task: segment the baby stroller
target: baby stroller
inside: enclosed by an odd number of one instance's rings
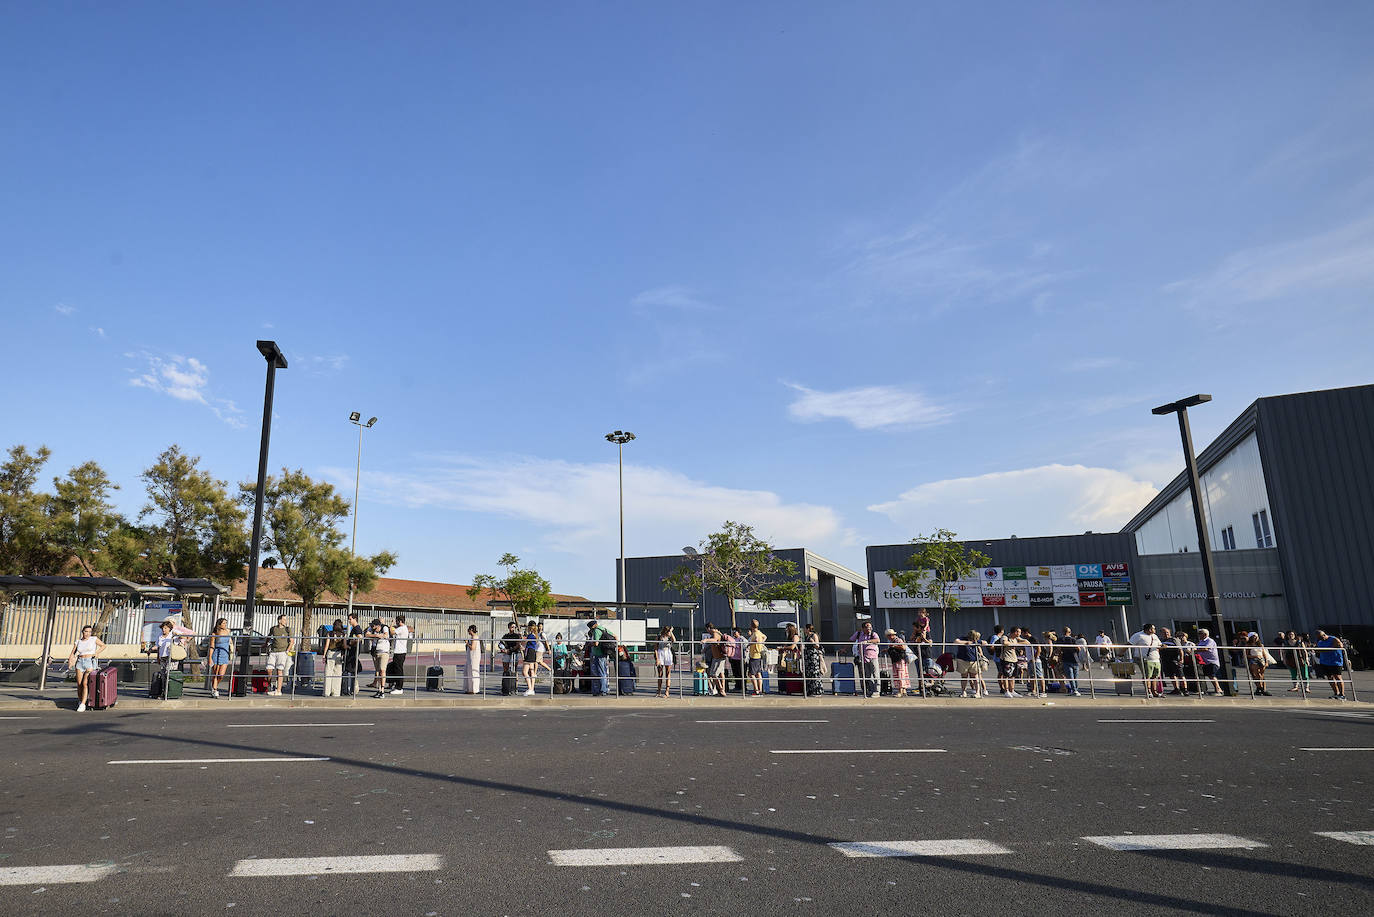
[[[927,661],[927,667],[923,673],[924,689],[927,696],[937,697],[948,696],[949,692],[944,683],[944,677],[948,670],[945,664],[946,659],[952,663],[952,657],[948,654],[943,654],[937,659]]]

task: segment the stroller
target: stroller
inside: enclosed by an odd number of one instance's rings
[[[944,683],[944,678],[948,670],[945,664],[947,660],[952,663],[952,657],[948,654],[943,654],[937,659],[927,661],[927,666],[923,674],[924,689],[927,696],[936,697],[948,696],[949,692]]]

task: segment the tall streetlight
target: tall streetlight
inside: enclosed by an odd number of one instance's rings
[[[682,548],[685,557],[698,557],[700,562],[700,575],[702,580],[701,595],[701,609],[703,613],[703,624],[706,623],[705,611],[706,593],[707,589],[705,575],[706,556],[689,545]],[[689,647],[694,641],[694,616],[693,614],[689,624]]]
[[[241,645],[237,677],[231,677],[231,695],[246,696],[251,668],[251,652],[255,601],[261,545],[262,526],[276,369],[287,369],[287,361],[275,341],[258,340],[255,345],[266,361],[267,369],[258,472],[256,488],[245,606],[242,629],[246,636]]]
[[[1210,402],[1213,397],[1209,394],[1197,394],[1151,409],[1154,415],[1177,414],[1179,425],[1203,571],[1207,602],[1218,646],[1219,678],[1225,696],[1233,696],[1226,651],[1227,638],[1215,583],[1211,545],[1200,492],[1200,482],[1187,412],[1187,408]]]
[[[623,445],[636,439],[634,434],[628,431],[616,430],[605,435],[606,440],[618,445],[619,461],[619,509],[620,531],[620,570],[618,603],[619,601],[618,617],[623,619],[626,588],[625,559],[623,481]]]
[[[360,479],[362,435],[364,429],[368,429],[375,425],[378,419],[375,415],[365,422],[361,422],[361,412],[354,411],[349,414],[349,421],[358,427],[357,463],[355,473],[355,498],[353,503],[352,536],[350,554],[356,558],[356,543],[357,521]],[[353,580],[350,575],[347,614],[352,615],[355,588]]]

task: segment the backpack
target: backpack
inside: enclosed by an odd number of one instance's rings
[[[598,643],[598,647],[603,656],[608,658],[614,657],[616,653],[617,641],[615,635],[607,629],[602,628],[600,638]]]

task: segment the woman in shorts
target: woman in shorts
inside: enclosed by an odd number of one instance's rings
[[[73,666],[76,672],[78,701],[77,712],[84,712],[87,708],[87,702],[90,697],[95,673],[99,667],[98,658],[106,649],[106,645],[100,639],[93,636],[93,626],[87,625],[82,628],[80,636],[74,645],[68,661],[69,666]]]
[[[1254,686],[1253,691],[1256,696],[1271,696],[1267,690],[1266,679],[1267,669],[1272,659],[1257,633],[1251,633],[1248,638],[1246,650],[1246,657],[1251,679]]]
[[[672,626],[666,626],[661,629],[658,639],[655,654],[657,681],[657,690],[656,697],[667,697],[670,685],[670,674],[674,664],[675,638]]]
[[[210,640],[211,686],[211,697],[219,698],[219,683],[228,673],[230,663],[232,647],[232,639],[229,626],[226,618],[219,618],[212,629]]]
[[[392,657],[391,628],[375,617],[370,626],[368,634],[373,640],[372,660],[374,665],[374,681],[370,686],[374,691],[373,698],[381,698],[385,696],[386,686],[386,672]]]
[[[982,670],[981,634],[975,630],[970,630],[964,638],[955,640],[954,656],[957,670],[961,678],[961,697],[983,697],[985,689],[982,685]]]

